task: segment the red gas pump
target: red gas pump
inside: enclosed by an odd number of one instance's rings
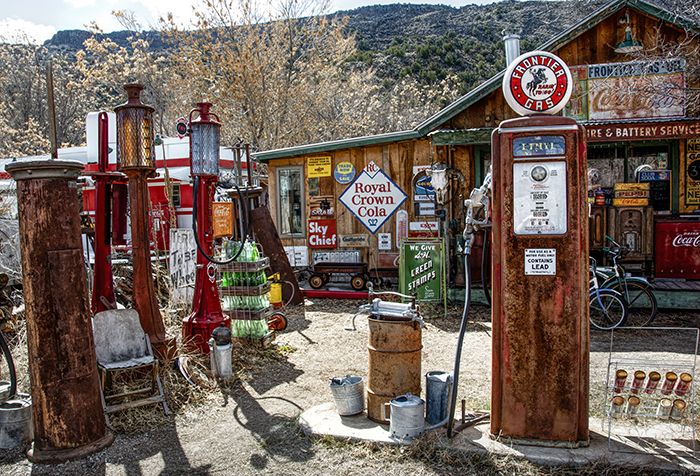
[[[516,112],[527,117],[504,121],[492,136],[493,176],[493,217],[492,310],[493,334],[491,433],[514,440],[541,445],[588,445],[588,420],[589,350],[587,204],[585,130],[572,119],[553,115],[563,108],[571,95],[572,81],[567,65],[552,53],[534,51],[520,56],[508,67],[502,87],[507,101]]]
[[[108,114],[102,111],[98,116],[98,137],[99,143],[98,172],[90,174],[95,182],[95,256],[94,279],[92,294],[92,310],[93,314],[115,307],[114,287],[111,260],[111,231],[110,227],[112,194],[112,182],[117,181],[126,181],[126,176],[118,172],[107,172],[109,151],[108,140]]]
[[[190,143],[191,173],[195,181],[194,193],[195,207],[193,211],[193,226],[198,249],[194,296],[191,314],[183,320],[183,339],[205,353],[210,352],[207,343],[213,331],[223,323],[226,327],[230,327],[230,318],[223,315],[216,281],[216,262],[210,258],[213,246],[212,207],[219,172],[220,142],[220,124],[216,115],[209,112],[212,103],[200,102],[189,114],[190,130]],[[192,116],[196,112],[200,116],[193,121]]]

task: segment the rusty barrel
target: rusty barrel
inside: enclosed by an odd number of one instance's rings
[[[392,398],[410,393],[419,397],[421,390],[421,363],[422,335],[419,321],[409,320],[387,320],[369,317],[369,341],[368,345],[369,355],[367,390],[367,414],[370,419],[379,423],[388,423],[389,421],[382,418],[381,411],[384,404],[389,402]]]
[[[13,162],[4,168],[17,182],[17,192],[23,287],[26,307],[27,339],[34,435],[33,445],[26,454],[31,462],[58,463],[87,456],[98,451],[112,443],[114,436],[106,427],[100,391],[82,246],[77,185],[76,179],[84,166],[80,161],[54,160]]]

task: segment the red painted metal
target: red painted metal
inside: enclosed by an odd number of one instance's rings
[[[128,187],[126,183],[114,183],[112,186],[112,244],[116,246],[125,246],[127,243],[127,221]]]
[[[28,360],[31,386],[34,443],[27,455],[32,462],[55,463],[85,457],[110,445],[115,437],[106,428],[99,387],[86,277],[83,259],[76,178],[84,166],[81,162],[57,160],[14,162],[5,167],[17,182],[17,188],[23,283],[26,311]]]
[[[230,318],[223,315],[216,280],[216,266],[209,262],[198,250],[197,257],[197,267],[193,300],[192,311],[188,317],[183,320],[183,339],[193,347],[198,349],[205,353],[210,352],[207,343],[213,330],[219,327],[222,322],[226,327],[230,327]],[[198,215],[199,222],[197,228],[198,238],[203,251],[211,257],[213,245],[212,217],[210,208],[214,198],[216,176],[201,176],[197,199]]]
[[[197,269],[192,309],[191,314],[183,320],[183,339],[191,346],[205,353],[209,352],[208,341],[213,331],[222,324],[230,328],[230,318],[223,315],[218,292],[216,266],[203,255],[202,250],[208,257],[213,255],[213,222],[212,205],[218,178],[219,154],[218,134],[220,125],[215,114],[209,112],[211,103],[198,103],[196,108],[190,112],[190,123],[193,130],[190,137],[191,174],[199,181],[198,196],[194,198],[198,222],[196,226],[197,239],[201,248],[197,254]],[[193,139],[192,134],[202,133],[210,135]],[[195,155],[193,146],[195,141],[200,148]],[[199,117],[193,121],[192,117],[195,112],[199,112]],[[207,146],[215,147],[215,150],[205,150]]]
[[[492,317],[493,333],[491,433],[536,444],[586,445],[589,439],[588,419],[589,339],[588,304],[588,252],[585,130],[570,118],[546,116],[533,116],[504,121],[492,136],[493,176],[493,243],[492,282],[493,298]],[[566,136],[567,209],[567,232],[563,235],[517,235],[514,231],[514,189],[512,140],[517,137],[542,134]],[[525,275],[525,249],[556,249],[556,275]],[[546,162],[547,158],[528,158],[527,162]],[[514,132],[518,128],[529,128],[530,132]]]
[[[98,161],[98,172],[91,175],[95,182],[95,255],[94,278],[92,293],[92,310],[93,314],[112,308],[116,301],[114,293],[114,287],[111,262],[111,231],[110,222],[111,218],[112,186],[112,181],[127,179],[121,173],[107,172],[109,151],[107,130],[108,124],[108,113],[102,112],[98,117],[99,156]],[[108,304],[103,303],[102,298],[106,300]]]
[[[681,278],[695,280],[700,279],[700,221],[694,220],[669,220],[667,221],[657,221],[655,229],[656,238],[655,243],[655,277],[672,278]]]

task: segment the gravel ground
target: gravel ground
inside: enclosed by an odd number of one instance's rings
[[[328,379],[349,374],[367,376],[367,320],[363,315],[356,318],[357,332],[343,330],[363,301],[308,299],[305,304],[285,311],[289,321],[288,329],[278,335],[273,349],[263,352],[239,351],[245,357],[238,364],[238,378],[227,384],[191,397],[188,403],[172,403],[173,414],[166,419],[156,407],[142,410],[151,414],[135,414],[136,424],[130,429],[116,431],[116,440],[110,448],[83,460],[56,465],[33,465],[26,460],[26,447],[0,451],[0,475],[98,475],[119,476],[188,474],[203,475],[269,474],[352,475],[379,471],[385,475],[422,474],[599,474],[640,474],[635,470],[594,466],[575,470],[538,467],[527,462],[494,456],[487,458],[456,452],[441,435],[428,435],[409,447],[381,447],[373,444],[340,442],[330,438],[310,439],[299,432],[298,417],[304,410],[332,400]],[[488,308],[473,306],[461,363],[459,398],[466,398],[469,409],[489,409],[491,355],[490,312]],[[423,335],[422,373],[437,370],[452,371],[462,309],[449,308],[447,317],[437,317],[427,320]],[[591,411],[595,416],[597,402],[601,402],[610,345],[610,333],[591,332]],[[687,357],[687,348],[679,348],[679,335],[674,332],[659,332],[653,339],[653,347],[642,351],[665,350],[671,358],[679,353]],[[662,314],[655,324],[660,326],[698,327],[700,315],[678,312]],[[435,316],[443,310],[426,309],[427,314]],[[167,389],[170,370],[163,369]]]

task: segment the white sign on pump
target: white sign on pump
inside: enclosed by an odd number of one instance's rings
[[[556,275],[556,249],[525,249],[525,275]]]
[[[513,218],[513,228],[516,235],[564,235],[567,231],[566,161],[554,161],[552,162],[513,162],[513,191],[514,195]]]

